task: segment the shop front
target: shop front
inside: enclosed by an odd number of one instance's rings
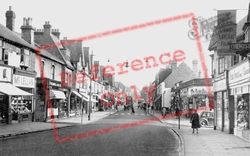
[[[70,99],[69,115],[70,117],[73,116],[77,116],[81,115],[83,104],[82,98],[83,99],[82,95],[80,93],[79,94],[77,90],[73,90],[73,89],[71,90]]]
[[[15,96],[17,97],[12,97],[11,102],[11,104],[15,110],[13,114],[13,120],[15,120],[19,122],[28,120],[29,121],[33,121],[34,111],[34,107],[35,105],[34,100],[34,96]],[[13,74],[13,80],[12,84],[20,89],[25,91],[31,94],[35,94],[35,78],[33,77],[24,76],[15,74]]]
[[[0,74],[1,72],[0,81],[0,123],[3,124],[7,124],[18,123],[25,120],[32,121],[32,109],[33,105],[31,100],[30,102],[29,99],[33,99],[32,97],[34,94],[25,91],[13,85],[12,82],[13,68],[9,66],[5,65],[0,65]]]
[[[228,89],[227,76],[227,72],[224,72],[224,73],[220,75],[213,79],[213,84],[214,100],[215,104],[214,111],[214,129],[217,129],[223,132],[225,132],[231,134],[233,133],[233,129],[234,125],[232,122],[229,121],[233,121],[233,111],[229,111],[233,109],[233,104],[229,105],[228,94],[229,93]]]
[[[65,93],[62,90],[60,81],[57,81],[46,78],[37,78],[36,83],[37,96],[36,99],[35,118],[35,121],[40,121],[45,122],[49,119],[55,118],[55,117],[59,119],[65,117],[67,117],[67,105]],[[45,86],[49,86],[46,89]]]
[[[191,112],[192,108],[192,105],[190,108],[189,102],[189,98],[190,98],[188,94],[188,88],[182,88],[184,89],[180,89],[180,97],[181,101],[182,111],[185,112],[185,116],[188,118],[190,117],[190,113],[188,112]]]
[[[245,60],[240,64],[229,70],[228,76],[229,88],[230,88],[229,105],[233,105],[234,107],[234,135],[235,135],[239,137],[248,141],[250,141],[249,118],[250,120],[249,109],[249,101],[250,83],[250,79],[249,81],[250,74],[250,70],[248,60]]]

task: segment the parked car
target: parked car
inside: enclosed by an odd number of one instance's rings
[[[214,113],[211,111],[204,111],[200,113],[200,123],[202,127],[207,126],[213,126],[214,124]]]

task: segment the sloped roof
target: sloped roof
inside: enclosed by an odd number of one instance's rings
[[[79,62],[80,57],[83,52],[82,45],[82,41],[80,40],[63,40],[61,41],[64,47],[68,48],[71,52],[71,61],[74,62]]]
[[[24,46],[31,49],[36,50],[36,47],[35,47],[29,43],[27,42],[23,39],[16,33],[7,28],[0,23],[0,37],[4,38],[8,40],[16,43],[20,45],[20,46]]]
[[[243,30],[242,29],[245,23],[246,21],[247,23],[247,15],[237,23],[236,32],[236,37],[238,37],[238,36],[243,34]],[[208,49],[210,51],[217,47],[217,38],[212,36],[212,37],[209,44]],[[214,28],[213,33],[214,34],[216,29],[217,28]]]
[[[194,72],[190,69],[185,62],[183,62],[173,71],[172,72],[164,81],[165,83],[165,87],[170,88],[174,87],[175,83],[176,83],[180,81],[185,82],[193,79],[197,77],[196,76]]]

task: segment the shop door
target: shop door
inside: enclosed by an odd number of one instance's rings
[[[5,124],[7,123],[8,115],[8,96],[2,95],[0,95],[0,124]]]
[[[236,104],[234,104],[235,98],[234,100],[234,95],[230,95],[229,98],[229,134],[234,134],[234,125],[235,125],[234,121],[235,121],[234,117],[235,109],[234,105]]]

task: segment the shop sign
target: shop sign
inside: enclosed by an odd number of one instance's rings
[[[8,67],[0,66],[0,81],[9,82],[11,82],[12,72],[12,68]]]
[[[192,89],[191,90],[191,96],[196,96],[194,95],[198,96],[203,95],[203,96],[208,94],[207,93],[206,89],[202,88],[203,89],[194,89],[196,90]]]
[[[59,82],[57,82],[49,81],[49,85],[52,86],[61,87],[61,83]]]
[[[224,79],[213,83],[213,91],[215,92],[225,90],[227,89],[226,80],[227,79]]]
[[[248,78],[250,77],[250,70],[248,61],[245,62],[239,66],[229,71],[229,83],[233,83],[243,79]]]
[[[35,88],[35,79],[30,77],[23,76],[17,75],[13,75],[13,85],[15,86],[27,88]]]
[[[250,50],[250,42],[246,43],[230,43],[230,49],[238,51],[241,51]]]

